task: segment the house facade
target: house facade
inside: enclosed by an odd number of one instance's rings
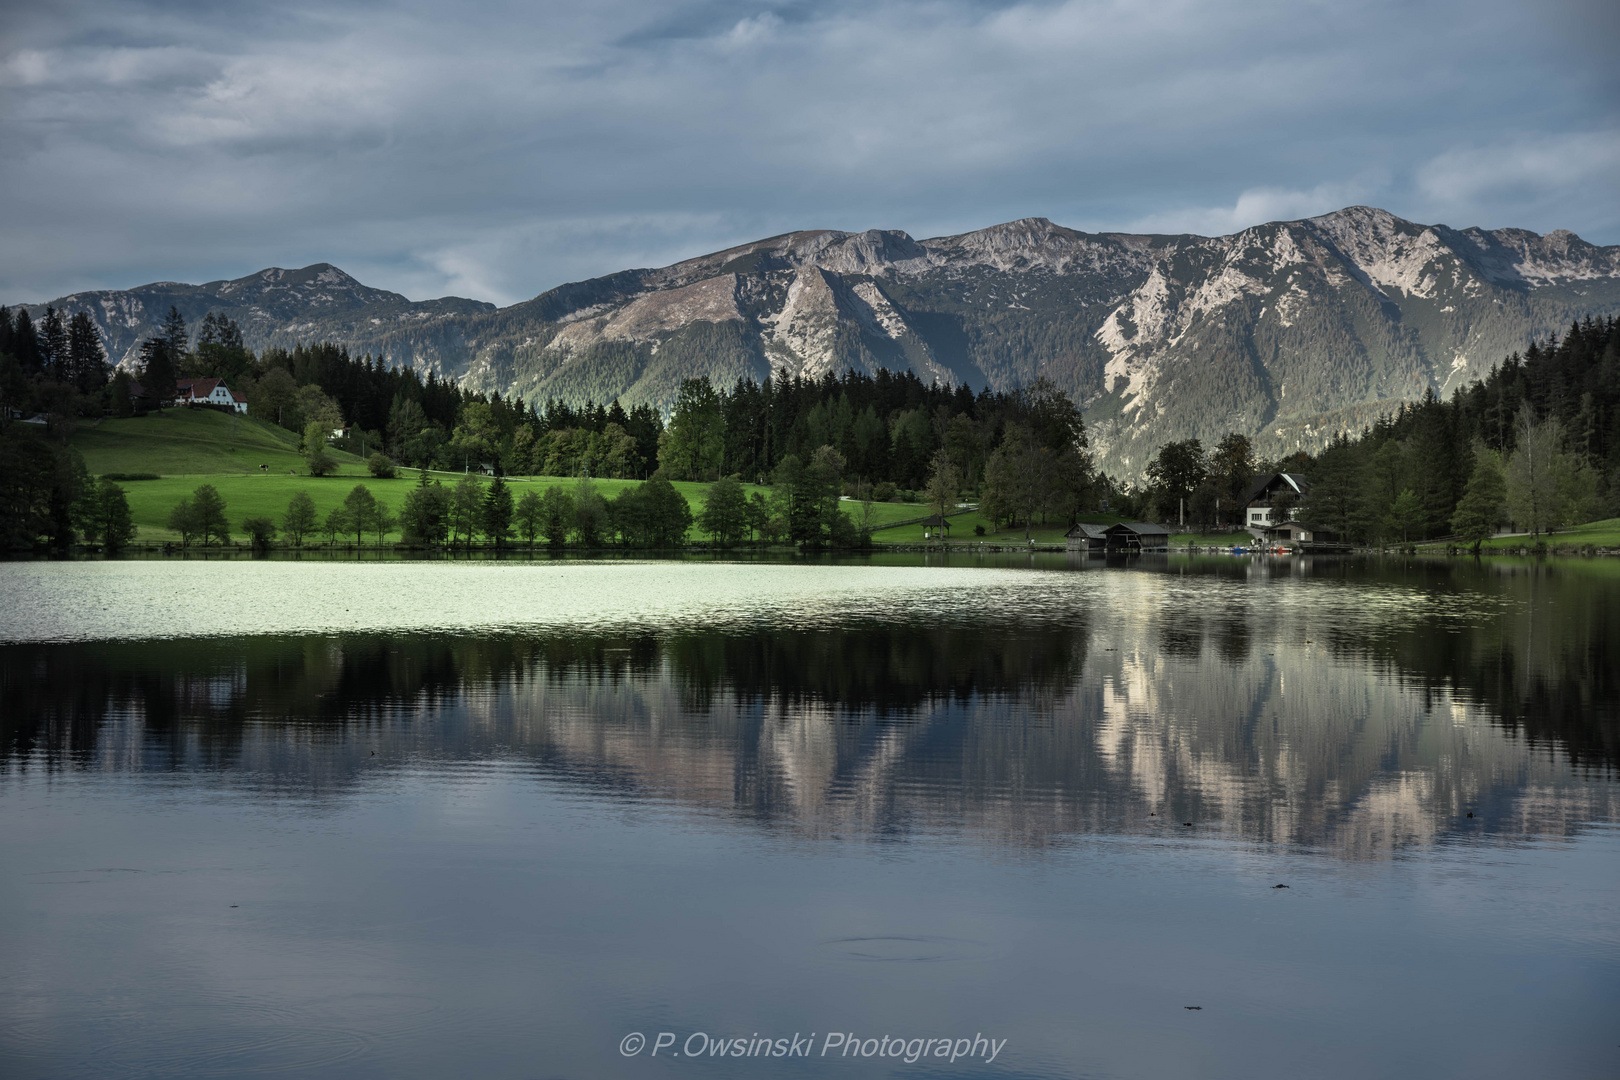
[[[1303,501],[1309,490],[1309,483],[1299,474],[1273,473],[1257,478],[1244,501],[1244,527],[1258,539],[1267,539],[1267,529],[1286,524],[1292,520],[1292,512]]]
[[[176,397],[172,400],[175,407],[203,404],[228,408],[239,413],[247,413],[247,402],[245,395],[229,390],[222,380],[216,378],[180,379],[176,381]]]

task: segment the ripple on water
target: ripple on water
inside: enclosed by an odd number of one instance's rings
[[[223,997],[205,1002],[170,1002],[159,1011],[142,1013],[139,1026],[93,1047],[93,1055],[75,1065],[83,1075],[153,1075],[169,1077],[222,1077],[279,1073],[296,1074],[327,1068],[358,1058],[399,1037],[455,1028],[469,1017],[424,994],[363,992],[308,999],[293,1006],[254,996]]]

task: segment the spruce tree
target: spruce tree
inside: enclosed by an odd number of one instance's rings
[[[71,381],[71,363],[68,333],[60,313],[48,305],[40,330],[40,351],[44,370],[53,379],[60,382]]]
[[[481,528],[486,537],[498,547],[503,547],[510,537],[514,510],[512,493],[504,478],[497,476],[488,487],[481,510]]]
[[[70,377],[79,392],[90,393],[100,389],[108,380],[106,356],[98,331],[87,313],[81,311],[74,315],[68,327],[68,348]]]
[[[176,395],[177,361],[168,339],[159,337],[150,339],[143,343],[141,351],[143,365],[142,382],[146,397],[160,409],[171,402]]]
[[[1481,446],[1476,452],[1474,470],[1451,521],[1452,527],[1458,538],[1468,542],[1474,551],[1478,552],[1484,540],[1493,535],[1501,519],[1506,495],[1505,482],[1497,456]]]
[[[169,343],[177,362],[189,350],[189,338],[184,318],[175,306],[171,306],[163,324],[161,337]]]
[[[13,324],[12,341],[14,356],[24,375],[29,376],[40,373],[42,369],[41,347],[36,329],[26,310],[20,307],[16,310],[15,320]]]

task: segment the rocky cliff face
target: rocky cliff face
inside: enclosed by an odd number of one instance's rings
[[[71,314],[86,311],[98,328],[112,361],[126,364],[138,356],[140,342],[158,332],[171,306],[178,308],[193,328],[209,311],[235,319],[249,345],[255,347],[320,339],[322,331],[341,329],[347,337],[364,328],[419,323],[437,318],[495,311],[494,305],[456,298],[415,303],[400,294],[368,287],[333,265],[320,263],[297,270],[271,268],[243,278],[196,285],[174,282],[153,283],[128,290],[107,290],[77,293],[52,301],[50,305]],[[23,305],[37,322],[48,305]]]
[[[450,377],[471,387],[527,397],[669,402],[682,378],[705,373],[720,383],[780,370],[812,377],[844,369],[910,369],[923,379],[1007,389],[1047,375],[1083,403],[1104,467],[1134,475],[1162,441],[1245,431],[1272,453],[1317,445],[1339,428],[1434,387],[1444,393],[1482,373],[1509,352],[1582,316],[1620,313],[1620,247],[1595,247],[1566,232],[1463,229],[1415,224],[1374,208],[1354,207],[1317,218],[1263,225],[1226,237],[1085,234],[1036,218],[926,241],[891,231],[790,233],[675,264],[565,285],[504,310],[453,298],[417,304],[370,289],[325,265],[197,287],[165,285],[64,298],[57,307],[89,305],[122,356],[132,328],[152,326],[186,289],[188,320],[212,308],[236,317],[255,346],[324,338]]]

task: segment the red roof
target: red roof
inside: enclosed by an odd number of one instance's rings
[[[200,399],[210,396],[216,387],[222,384],[219,378],[203,378],[201,379],[183,379],[177,380],[177,397],[182,398]]]

